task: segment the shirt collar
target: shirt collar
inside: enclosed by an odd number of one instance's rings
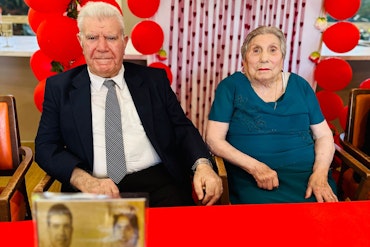
[[[102,89],[103,84],[106,79],[110,79],[114,80],[117,86],[121,89],[123,89],[124,85],[124,79],[123,77],[124,73],[124,69],[123,64],[118,74],[115,76],[111,78],[104,78],[94,74],[90,71],[89,66],[88,68],[88,72],[90,79],[92,87],[96,90],[100,91],[101,87]]]

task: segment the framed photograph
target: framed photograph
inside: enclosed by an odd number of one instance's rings
[[[33,204],[32,211],[36,226],[37,238],[37,243],[39,247],[48,246],[77,247],[81,246],[98,247],[145,247],[145,213],[147,205],[147,198],[134,195],[136,197],[127,197],[118,199],[114,199],[106,197],[81,193],[54,193],[47,192],[33,194]]]

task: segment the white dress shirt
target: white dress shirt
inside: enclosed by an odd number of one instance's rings
[[[128,88],[123,76],[124,72],[124,68],[123,65],[118,75],[110,79],[114,80],[116,84],[116,91],[121,110],[122,122],[124,145],[127,173],[131,173],[136,172],[157,164],[161,162],[160,158],[150,142],[146,134],[140,119],[137,113],[135,106]],[[103,85],[105,78],[103,78],[93,74],[88,70],[91,82],[91,94],[92,116],[93,143],[94,153],[93,175],[97,177],[107,177],[105,138],[105,102],[108,89]]]

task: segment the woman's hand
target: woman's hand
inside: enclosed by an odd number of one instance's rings
[[[318,202],[338,202],[338,199],[328,182],[327,174],[323,175],[324,174],[317,172],[313,172],[309,179],[305,197],[306,199],[312,196],[312,192]]]
[[[258,164],[253,167],[253,168],[249,173],[253,176],[257,183],[257,187],[268,190],[272,190],[276,188],[278,188],[279,184],[278,176],[276,171],[271,169],[270,167],[265,164],[261,162],[258,163]]]
[[[311,129],[315,140],[315,162],[313,168],[313,172],[309,179],[307,187],[305,199],[311,197],[313,193],[316,198],[317,202],[337,202],[338,198],[332,190],[328,182],[328,171],[330,167],[335,151],[333,135],[326,121],[320,123],[315,125],[311,125]]]

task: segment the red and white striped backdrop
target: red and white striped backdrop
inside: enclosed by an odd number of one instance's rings
[[[286,35],[287,41],[287,52],[284,67],[286,71],[298,72],[301,64],[301,47],[307,0],[171,0],[161,1],[160,9],[153,18],[157,22],[162,26],[165,36],[164,48],[168,54],[168,58],[165,62],[171,69],[173,76],[172,86],[185,112],[202,134],[204,134],[209,111],[213,100],[215,88],[222,79],[241,68],[241,61],[240,48],[244,39],[249,31],[261,25],[272,25],[281,28]],[[321,0],[313,0],[309,2],[319,4],[317,9],[321,10]],[[313,25],[317,16],[312,16]],[[155,55],[151,59],[155,61]]]

